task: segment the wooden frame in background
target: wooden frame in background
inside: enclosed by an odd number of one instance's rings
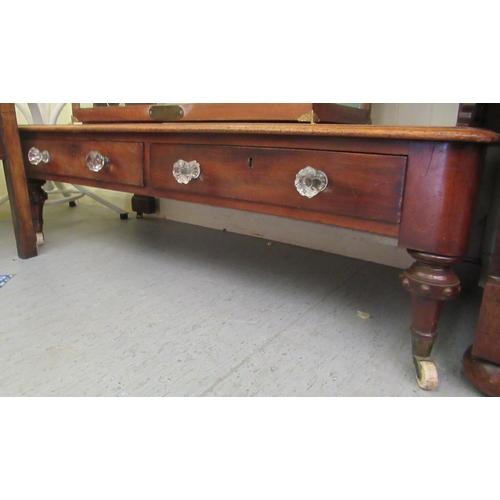
[[[134,122],[168,122],[172,121],[203,122],[297,122],[320,123],[370,124],[371,105],[363,103],[356,105],[350,105],[330,103],[322,104],[300,103],[290,104],[268,103],[261,104],[247,103],[230,104],[224,103],[203,103],[199,104],[95,104],[91,107],[83,107],[79,104],[72,104],[73,122],[91,123]]]

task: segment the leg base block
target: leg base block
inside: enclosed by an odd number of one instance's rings
[[[500,366],[472,356],[472,346],[467,349],[464,355],[463,360],[464,371],[469,379],[480,391],[489,396],[500,397]]]

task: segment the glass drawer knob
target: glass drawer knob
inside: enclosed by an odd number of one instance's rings
[[[37,148],[33,147],[29,150],[28,155],[28,159],[32,165],[38,165],[40,162],[47,163],[50,161],[50,155],[48,151],[46,151],[40,152]]]
[[[325,190],[328,184],[328,179],[325,173],[308,166],[297,173],[295,181],[295,186],[298,192],[303,196],[310,198]]]
[[[196,161],[192,161],[188,162],[181,159],[174,164],[173,169],[173,176],[179,183],[184,184],[188,184],[192,179],[196,179],[200,176],[201,172],[200,164]]]
[[[86,164],[89,169],[94,172],[98,172],[109,162],[109,158],[102,155],[96,151],[91,151],[86,158]]]

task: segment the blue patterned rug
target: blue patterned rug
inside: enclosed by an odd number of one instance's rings
[[[12,275],[0,275],[0,290],[12,277]]]

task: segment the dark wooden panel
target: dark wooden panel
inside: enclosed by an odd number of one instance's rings
[[[465,103],[461,104],[460,103],[457,121],[457,125],[483,128],[497,132],[500,132],[500,103]]]
[[[23,151],[24,161],[28,177],[52,179],[62,176],[69,176],[73,179],[77,179],[116,183],[135,186],[144,186],[144,147],[142,143],[101,141],[57,140],[43,139],[28,139],[23,142]],[[86,166],[86,155],[92,151],[96,151],[109,158],[110,162],[100,172],[93,172]],[[35,147],[41,151],[47,150],[50,155],[50,160],[47,164],[42,162],[37,165],[30,164],[27,158],[28,152],[31,147]]]
[[[406,158],[397,156],[278,149],[192,145],[168,145],[154,144],[151,148],[151,181],[155,189],[159,189],[268,204],[376,220],[393,223],[399,223]],[[294,185],[296,174],[307,165],[322,171],[327,175],[329,181],[327,189],[310,199],[299,194]],[[201,167],[201,176],[186,185],[177,183],[172,174],[173,164],[180,159],[187,161],[197,160]]]
[[[479,319],[475,334],[474,341],[472,348],[472,355],[496,364],[500,366],[500,227],[498,227],[496,233],[495,244],[492,255],[491,266],[487,283],[484,290]]]
[[[491,362],[500,365],[500,282],[490,278],[485,287],[482,300],[480,316],[473,343],[472,354],[474,356]]]
[[[500,227],[498,227],[496,232],[496,236],[495,241],[492,257],[491,267],[489,272],[490,276],[500,279]]]

